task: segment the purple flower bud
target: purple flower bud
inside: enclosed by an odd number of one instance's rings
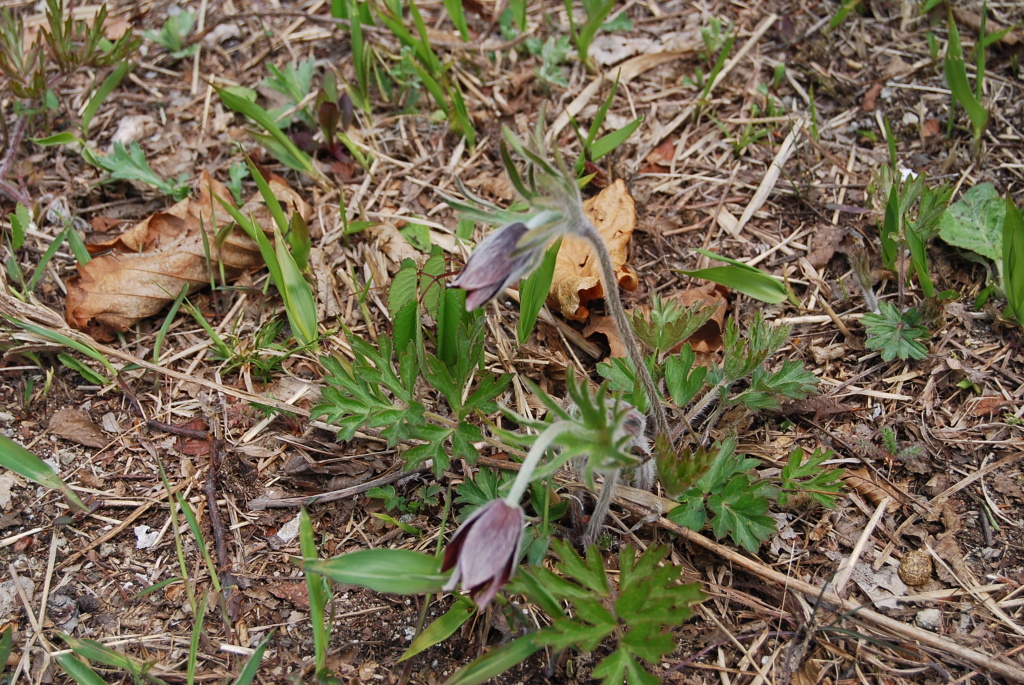
[[[466,306],[467,312],[479,308],[498,295],[507,287],[518,280],[534,268],[536,262],[543,254],[543,249],[525,249],[521,254],[516,254],[520,239],[530,230],[523,222],[514,222],[491,232],[477,247],[470,257],[465,267],[456,279],[452,282],[452,286],[467,291]]]
[[[457,531],[447,546],[441,571],[454,568],[453,574],[443,590],[452,591],[461,583],[462,588],[468,592],[481,610],[485,608],[509,578],[519,556],[524,525],[524,511],[517,505],[512,505],[501,499],[488,502],[470,515]]]

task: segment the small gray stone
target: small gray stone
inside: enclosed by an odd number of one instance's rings
[[[17,587],[14,580],[9,580],[4,582],[0,583],[0,616],[9,617],[19,615],[23,605],[18,595]],[[27,598],[31,602],[34,591],[34,584],[30,579],[23,577],[19,577],[22,588]]]
[[[915,621],[920,628],[932,631],[937,631],[941,621],[941,611],[938,609],[926,609],[916,613]]]

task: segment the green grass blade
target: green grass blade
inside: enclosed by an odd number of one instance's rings
[[[331,629],[325,620],[325,610],[330,594],[330,588],[326,578],[307,569],[305,573],[310,604],[310,615],[314,640],[316,669],[319,674],[326,668],[326,659]],[[318,555],[311,521],[305,507],[300,510],[300,548],[303,558],[303,567],[318,561]]]
[[[964,108],[971,122],[973,135],[976,140],[980,138],[987,126],[989,115],[987,111],[978,100],[969,84],[958,30],[950,7],[949,12],[949,42],[947,48],[944,67],[946,81],[953,95],[954,100]]]
[[[65,653],[53,657],[59,666],[79,685],[106,685],[106,681],[97,674],[84,662],[74,655]]]
[[[532,633],[516,639],[496,649],[492,649],[482,656],[458,671],[446,681],[444,685],[475,685],[486,682],[524,661],[541,648],[535,641],[537,633]]]
[[[6,665],[9,656],[13,649],[13,641],[14,625],[9,625],[0,637],[0,665]],[[3,673],[3,666],[0,666],[0,673]]]
[[[470,41],[470,35],[463,5],[463,0],[444,0],[443,4],[453,23],[460,35],[461,39],[465,42]]]
[[[542,262],[536,270],[521,282],[520,289],[520,314],[517,329],[517,336],[520,344],[525,343],[531,335],[540,311],[544,305],[552,283],[554,269],[561,240],[557,240],[546,252]]]
[[[242,228],[257,244],[270,272],[271,278],[276,285],[283,282],[281,268],[276,255],[276,251],[264,232],[250,219],[245,217],[227,201],[217,196],[217,200],[226,210],[238,226]]]
[[[187,663],[187,681],[188,685],[194,685],[196,666],[198,655],[199,644],[204,622],[207,605],[207,599],[205,595],[201,598],[197,609],[191,634],[190,645]]]
[[[106,99],[117,87],[134,65],[126,61],[120,64],[102,83],[90,100],[82,115],[81,126],[82,133],[87,133],[92,119],[102,104]]]
[[[188,293],[189,285],[185,284],[172,304],[167,313],[154,341],[153,354],[153,363],[158,365],[161,350],[172,323],[181,305]]]
[[[1024,325],[1024,218],[1008,194],[1006,200],[1006,210],[1003,229],[1003,267],[1004,287],[1008,305],[1008,311],[1019,324]]]
[[[272,140],[278,145],[280,150],[286,151],[290,164],[284,158],[280,160],[287,165],[295,164],[295,170],[304,172],[319,180],[321,175],[314,165],[310,156],[296,146],[286,134],[281,130],[268,112],[257,104],[234,92],[229,89],[214,87],[223,104],[230,109],[250,119],[266,130]]]
[[[918,277],[925,298],[934,296],[934,287],[929,272],[926,254],[925,241],[921,235],[909,225],[905,225],[905,229],[906,239],[911,258],[911,264]]]
[[[458,602],[447,612],[432,623],[415,638],[410,646],[398,661],[399,663],[415,656],[425,650],[442,642],[452,635],[468,620],[474,615],[476,607],[471,602],[463,600]]]
[[[219,592],[221,591],[221,585],[216,565],[211,556],[195,515],[191,507],[180,493],[176,493],[175,496],[181,510],[184,515],[209,572],[214,589]]]
[[[78,359],[66,353],[59,353],[57,356],[59,361],[68,368],[76,372],[89,382],[95,385],[103,386],[108,385],[110,381],[94,371]]]
[[[681,273],[721,284],[761,301],[776,304],[788,299],[793,300],[791,291],[782,281],[756,268],[739,261],[698,248],[697,252],[716,260],[727,262],[729,267],[714,267],[690,271],[681,271]]]
[[[302,273],[288,249],[285,239],[278,232],[275,236],[275,248],[282,279],[277,285],[282,295],[287,316],[294,335],[303,345],[313,345],[318,339],[318,315],[314,296],[309,282],[303,277]]]
[[[287,217],[278,199],[274,194],[269,184],[249,157],[245,154],[245,160],[250,172],[251,176],[255,182],[260,193],[279,229],[283,233],[288,231],[289,225]]]
[[[372,549],[349,553],[324,561],[304,561],[303,569],[326,576],[339,583],[367,587],[378,592],[405,594],[439,593],[451,574],[438,572],[439,561],[431,556],[409,550],[393,549]]]
[[[66,232],[74,229],[66,228],[62,233],[58,234],[48,247],[39,261],[26,287],[26,292],[33,292],[44,275],[46,267],[56,254],[64,242]]]
[[[100,352],[88,345],[52,330],[17,320],[6,315],[0,314],[6,320],[16,326],[50,341],[73,349],[100,362],[109,373],[112,378],[117,376],[117,371],[113,366]]]
[[[643,121],[642,115],[617,131],[610,133],[595,141],[591,147],[591,160],[597,161],[615,149],[631,136],[634,131],[638,128]]]
[[[47,488],[60,491],[74,506],[83,511],[87,511],[88,507],[82,501],[64,482],[49,465],[42,461],[39,457],[10,438],[0,434],[0,465],[5,467]]]

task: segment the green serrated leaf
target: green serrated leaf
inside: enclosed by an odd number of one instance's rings
[[[551,546],[561,561],[558,567],[560,571],[591,590],[600,596],[605,597],[609,595],[608,581],[601,560],[601,554],[595,550],[588,554],[586,560],[579,556],[567,541],[553,540]]]
[[[861,321],[868,335],[864,344],[868,349],[880,351],[883,361],[890,361],[896,358],[903,359],[924,359],[928,354],[928,350],[920,341],[931,337],[929,331],[920,325],[921,314],[915,307],[901,313],[892,302],[882,301],[879,305],[879,314],[865,314]]]

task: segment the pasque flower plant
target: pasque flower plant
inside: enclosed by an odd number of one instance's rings
[[[645,365],[642,352],[621,300],[609,252],[597,229],[586,215],[576,179],[568,170],[557,148],[552,151],[554,162],[547,160],[543,136],[544,117],[541,113],[534,137],[535,150],[525,145],[507,127],[502,131],[508,146],[502,144],[502,156],[508,177],[527,206],[523,211],[504,210],[459,187],[472,204],[444,196],[448,204],[469,218],[501,227],[488,235],[471,255],[462,273],[453,281],[453,285],[467,291],[466,307],[473,310],[501,294],[505,288],[531,272],[539,264],[547,246],[561,235],[574,235],[587,241],[597,256],[607,307],[650,404],[657,432],[667,437],[671,435],[665,410],[654,382]],[[511,159],[509,146],[527,161],[525,179],[519,173]]]

